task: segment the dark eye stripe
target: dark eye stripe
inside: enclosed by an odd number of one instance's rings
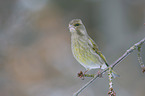
[[[73,25],[75,26],[79,26],[81,24],[76,23],[78,24]]]

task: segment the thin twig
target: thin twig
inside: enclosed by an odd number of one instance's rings
[[[140,65],[142,69],[143,74],[145,71],[145,66],[142,59],[141,54],[141,47],[138,47],[138,55],[137,53],[138,57],[138,60]]]
[[[142,39],[142,40],[135,44],[131,47],[118,59],[112,64],[101,72],[100,74],[104,74],[109,68],[110,66],[112,69],[123,60],[131,53],[139,47],[143,46],[141,45],[145,43],[145,38]],[[93,79],[92,79],[81,88],[75,93],[74,94],[73,96],[78,96],[79,94],[80,93],[89,85],[96,79],[100,76],[99,75],[95,75]]]
[[[94,78],[92,79],[81,88],[75,93],[74,94],[73,96],[78,96],[78,94],[82,91],[89,85],[97,78],[101,75],[99,74],[103,74],[109,69],[107,67],[107,69],[101,72],[101,73],[94,76]]]
[[[112,82],[113,77],[112,72],[113,74],[112,70],[113,71],[111,67],[109,67],[108,75],[109,79],[109,90],[108,95],[111,96],[116,96],[116,94],[114,90],[113,89],[113,80]]]
[[[145,44],[145,38],[142,39],[142,40],[135,44],[126,51],[119,59],[114,62],[111,66],[113,68],[124,59],[131,53],[135,50],[136,50],[137,47],[140,47],[144,42]]]

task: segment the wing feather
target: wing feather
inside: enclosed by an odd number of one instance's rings
[[[98,48],[97,44],[90,38],[88,38],[88,42],[89,40],[88,44],[94,52],[98,54],[105,63],[108,67],[109,65],[107,63],[106,59]]]

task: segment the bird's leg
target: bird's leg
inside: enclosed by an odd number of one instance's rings
[[[101,79],[102,76],[101,71],[101,67],[103,66],[100,66],[98,73],[98,74]]]
[[[85,75],[86,71],[87,73],[89,69],[87,69],[83,74],[82,80],[84,80]]]
[[[82,74],[85,75],[86,71],[87,73],[89,69],[88,69]]]

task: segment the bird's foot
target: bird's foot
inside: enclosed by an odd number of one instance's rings
[[[81,70],[78,74],[78,78],[79,77],[83,80],[84,80],[84,76],[85,76],[83,72]]]

